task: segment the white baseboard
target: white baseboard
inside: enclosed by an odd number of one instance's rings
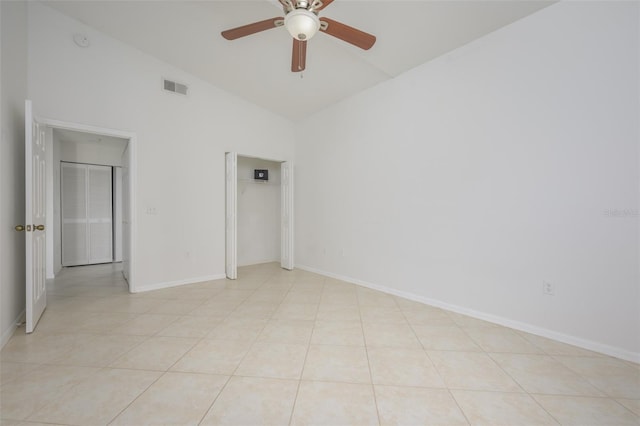
[[[136,291],[133,293],[139,293],[149,291],[156,290],[184,285],[193,284],[202,282],[215,280],[227,278],[225,274],[216,274],[207,276],[197,277],[181,280],[149,284],[140,286],[136,286]]]
[[[354,284],[432,306],[504,326],[589,350],[640,364],[640,353],[630,351],[620,348],[539,327],[529,324],[451,304],[383,286],[357,279],[332,273],[304,265],[296,265],[297,268]]]
[[[18,326],[19,323],[23,322],[25,315],[25,310],[21,310],[23,311],[17,316],[8,329],[4,331],[0,337],[0,348],[1,350],[10,339],[13,335]]]

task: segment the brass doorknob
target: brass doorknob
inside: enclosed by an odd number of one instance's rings
[[[22,225],[18,225],[14,227],[15,230],[19,232],[21,232],[25,230],[25,227]]]
[[[34,225],[34,230],[38,230],[41,231],[45,230],[45,226],[43,225]]]

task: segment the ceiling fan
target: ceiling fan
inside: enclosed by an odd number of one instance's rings
[[[328,18],[319,18],[318,13],[334,1],[332,0],[279,0],[283,7],[285,16],[272,18],[224,31],[220,34],[227,40],[233,40],[273,28],[284,26],[293,37],[293,44],[291,72],[299,72],[305,70],[306,58],[306,49],[307,41],[319,31],[321,31],[365,50],[370,49],[376,41],[376,37],[357,29]]]

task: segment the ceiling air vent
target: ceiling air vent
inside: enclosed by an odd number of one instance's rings
[[[164,90],[184,95],[187,95],[188,88],[186,85],[172,81],[167,79],[163,79],[163,86]]]

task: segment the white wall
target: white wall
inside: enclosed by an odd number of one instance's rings
[[[19,233],[13,230],[14,226],[20,224],[24,225],[25,188],[24,183],[24,103],[27,91],[27,5],[22,2],[4,2],[0,3],[0,111],[1,127],[0,150],[0,348],[6,343],[15,329],[15,324],[25,309],[25,250],[24,233]]]
[[[61,161],[74,162],[99,165],[122,166],[122,157],[124,148],[116,144],[102,143],[104,144],[94,143],[84,143],[80,144],[67,141],[61,140],[60,144],[61,150]]]
[[[291,159],[293,152],[293,130],[290,122],[106,36],[39,3],[29,3],[29,94],[41,115],[47,118],[136,133],[137,139],[137,210],[133,219],[137,221],[135,278],[137,291],[151,288],[224,276],[224,152],[236,151],[263,158]],[[186,82],[190,87],[188,97],[161,91],[162,76]],[[84,31],[92,45],[84,50],[73,43],[72,34]]]
[[[280,163],[252,158],[238,156],[237,227],[237,253],[239,266],[278,261],[280,257],[280,232],[281,228],[280,207]],[[269,182],[253,181],[254,169],[269,169]]]
[[[385,83],[329,108],[296,126],[296,256],[300,265],[471,314],[630,359],[640,360],[640,291],[638,236],[639,50],[638,2],[561,2]],[[555,285],[555,296],[543,295],[543,280]],[[628,211],[624,217],[611,217],[616,211]]]

